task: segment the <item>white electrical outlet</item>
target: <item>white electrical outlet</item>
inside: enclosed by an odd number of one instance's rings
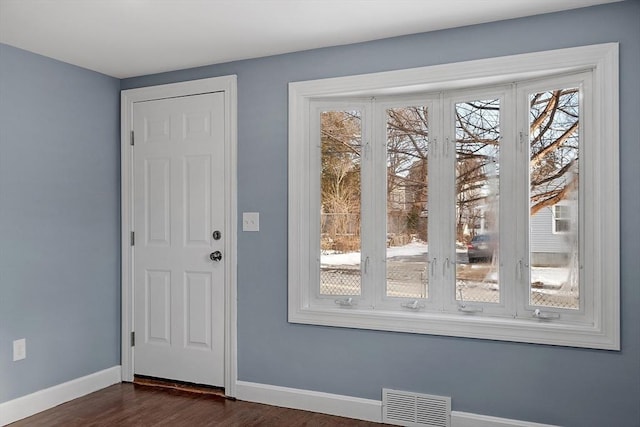
[[[13,361],[16,361],[21,360],[26,358],[26,340],[24,337],[23,339],[15,340],[13,342]]]
[[[243,231],[259,231],[259,212],[243,212]]]

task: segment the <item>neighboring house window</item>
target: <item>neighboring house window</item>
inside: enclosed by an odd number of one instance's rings
[[[570,206],[566,205],[553,205],[553,233],[559,234],[560,233],[567,233],[571,231],[571,215]]]
[[[587,47],[369,75],[290,84],[289,191],[289,318],[290,322],[614,349],[619,348],[618,249],[618,177],[607,173],[617,161],[617,44]],[[529,245],[533,217],[544,208],[553,210],[553,231],[564,235],[560,254],[551,258],[535,257]],[[548,252],[558,251],[550,240]]]

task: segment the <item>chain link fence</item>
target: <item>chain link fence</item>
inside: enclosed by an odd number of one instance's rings
[[[498,267],[496,263],[457,263],[456,268],[456,300],[461,302],[500,303],[500,285],[498,275]],[[428,298],[428,263],[424,261],[394,261],[388,260],[387,267],[386,296],[390,297],[411,298],[419,299]],[[532,282],[530,290],[530,305],[550,308],[579,309],[579,292],[576,284],[572,284],[568,269],[548,269],[532,267],[532,275],[537,276],[546,274],[565,275],[570,279],[563,283],[538,281]],[[322,266],[320,273],[320,294],[327,296],[361,296],[361,276],[360,265],[341,265],[339,266]]]
[[[354,266],[322,267],[320,273],[320,294],[327,296],[356,296],[361,294],[361,276],[359,264]]]
[[[579,293],[577,288],[568,288],[564,285],[559,287],[552,287],[533,283],[530,294],[530,304],[536,306],[540,306],[552,308],[575,309],[579,309]]]
[[[579,293],[577,279],[571,273],[569,268],[534,267],[531,270],[532,277],[539,277],[531,283],[529,301],[530,305],[550,308],[579,309]],[[500,303],[500,287],[496,263],[484,263],[482,264],[459,264],[456,269],[456,297],[457,301],[488,303]],[[558,282],[557,276],[566,277],[566,281]],[[555,276],[553,280],[549,279],[545,280],[544,276]]]
[[[500,293],[497,263],[474,264],[457,262],[456,267],[456,300],[462,302],[500,303]]]
[[[391,297],[420,298],[428,298],[428,274],[426,262],[387,262],[387,273],[386,296]]]

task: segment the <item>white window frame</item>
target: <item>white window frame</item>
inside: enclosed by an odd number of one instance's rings
[[[560,317],[558,319],[546,319],[552,323],[561,322],[579,324],[596,323],[603,307],[596,297],[596,289],[602,285],[594,268],[601,261],[601,255],[593,246],[596,242],[591,238],[598,233],[586,233],[590,226],[596,226],[602,219],[601,208],[598,204],[600,195],[597,191],[587,191],[595,188],[594,183],[600,174],[604,179],[605,169],[599,169],[606,159],[597,156],[604,156],[605,147],[596,141],[607,141],[598,136],[597,130],[604,126],[595,120],[602,105],[597,105],[597,99],[591,89],[595,88],[594,73],[579,72],[554,78],[551,87],[548,79],[535,80],[519,85],[517,100],[522,104],[519,110],[521,127],[518,132],[523,135],[528,135],[528,120],[524,116],[529,114],[528,95],[531,93],[573,87],[579,87],[581,94],[579,117],[580,128],[579,135],[579,165],[580,181],[577,208],[579,249],[579,304],[577,309],[556,308],[534,305],[529,302],[530,292],[530,281],[529,238],[529,195],[527,191],[520,192],[521,200],[516,204],[520,211],[516,216],[527,220],[519,223],[515,232],[516,238],[516,251],[520,260],[518,267],[519,282],[516,301],[518,305],[516,319],[530,318],[537,310],[542,316]],[[519,175],[520,181],[519,188],[524,189],[529,188],[529,168],[522,168]],[[526,164],[530,157],[529,149],[521,149],[519,155],[518,164]],[[606,262],[615,262],[609,258]],[[606,292],[605,286],[601,291]],[[620,264],[617,258],[615,263]]]
[[[618,43],[603,44],[372,74],[289,83],[289,179],[288,322],[296,323],[477,338],[616,350],[620,349],[619,252],[619,183],[618,168],[619,139],[618,122]],[[579,294],[588,300],[589,322],[576,322],[569,319],[542,319],[531,316],[531,307],[523,307],[512,317],[421,310],[416,312],[396,310],[362,303],[349,307],[342,307],[335,304],[319,304],[312,291],[317,262],[317,231],[309,222],[318,203],[318,190],[312,186],[311,172],[317,159],[313,154],[311,124],[311,105],[316,102],[348,97],[356,98],[436,92],[495,85],[586,71],[590,70],[593,79],[592,108],[588,118],[592,123],[592,140],[605,142],[588,144],[586,159],[581,164],[581,182],[583,207],[588,213],[585,224],[580,224],[584,237],[580,254],[590,258],[581,260],[581,274],[588,290]],[[526,237],[516,237],[511,243],[519,250],[527,247]],[[525,231],[527,224],[518,224],[519,233]],[[508,266],[509,276],[516,276],[515,270]],[[520,288],[518,301],[522,300]]]
[[[515,138],[515,102],[512,84],[496,87],[482,88],[474,90],[461,90],[446,97],[445,138],[452,147],[446,151],[446,162],[442,165],[448,173],[446,194],[450,194],[452,199],[456,198],[455,185],[456,181],[455,172],[456,162],[455,137],[455,118],[454,113],[456,104],[481,99],[501,99],[500,118],[500,165],[499,190],[500,194],[509,194],[515,191],[514,184],[504,177],[509,175],[507,171],[514,168]],[[515,286],[503,286],[502,283],[514,283],[512,271],[505,266],[502,261],[499,266],[500,298],[499,303],[460,302],[456,300],[456,272],[455,264],[447,261],[446,266],[445,287],[447,295],[445,303],[445,310],[452,312],[464,309],[469,310],[464,315],[468,317],[481,314],[503,316],[514,311],[513,305]],[[437,223],[446,228],[448,232],[442,246],[446,245],[447,253],[443,254],[446,260],[456,260],[455,246],[450,242],[455,242],[455,203],[447,203],[448,212],[441,218],[437,219]],[[513,211],[513,198],[500,197],[498,214],[500,227],[506,226],[509,231],[515,227],[513,216],[506,213]],[[508,244],[507,237],[512,233],[501,230],[499,234],[499,247],[506,250]]]
[[[315,101],[311,107],[310,122],[310,135],[316,135],[319,139],[320,131],[320,114],[324,111],[360,111],[363,117],[361,124],[362,151],[361,156],[365,156],[366,141],[370,140],[370,127],[367,120],[371,114],[371,108],[369,99],[356,99],[345,101]],[[309,186],[311,194],[317,194],[320,190],[321,162],[321,150],[320,141],[314,141],[309,145],[311,151],[308,172]],[[320,197],[313,197],[309,199],[310,205],[309,214],[313,217],[308,222],[308,227],[310,231],[308,250],[312,248],[320,248]],[[314,300],[316,307],[335,307],[336,296],[326,296],[320,295],[320,276],[310,274],[308,290],[310,300]],[[361,304],[372,305],[373,297],[370,287],[364,285],[365,277],[361,275],[361,294],[356,297]],[[312,253],[309,260],[310,266],[310,272],[320,268],[320,258]],[[373,201],[365,197],[361,201],[361,210],[371,210]],[[371,178],[369,171],[366,167],[361,170],[361,180],[366,181]],[[361,236],[362,239],[366,242],[367,236]],[[362,266],[365,260],[360,260]],[[337,298],[350,298],[346,296]]]

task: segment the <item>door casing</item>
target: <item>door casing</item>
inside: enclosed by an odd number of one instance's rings
[[[122,244],[121,277],[121,364],[123,381],[133,381],[134,361],[131,333],[134,329],[133,320],[133,248],[131,244],[131,233],[133,229],[133,170],[131,137],[133,110],[134,103],[139,102],[213,92],[225,92],[225,146],[224,163],[225,171],[224,188],[226,210],[225,215],[225,226],[230,238],[225,239],[223,260],[227,274],[225,278],[224,353],[224,386],[226,395],[235,397],[237,376],[237,327],[236,294],[237,238],[237,76],[227,76],[125,90],[121,92],[121,237]]]

